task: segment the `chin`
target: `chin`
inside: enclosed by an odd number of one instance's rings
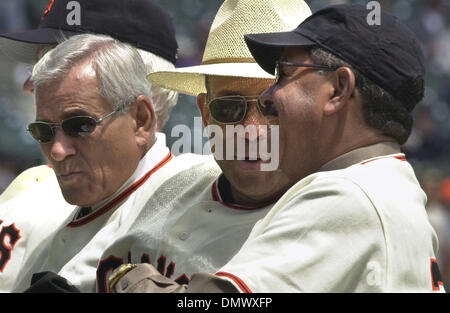
[[[64,197],[66,201],[66,202],[72,205],[76,205],[82,207],[88,207],[93,205],[85,201],[83,201],[77,197],[65,196]]]
[[[67,203],[83,207],[87,207],[91,206],[97,202],[96,199],[90,199],[86,193],[79,192],[81,191],[79,190],[74,191],[68,190],[62,190],[62,192],[63,196]]]
[[[275,195],[271,194],[274,192],[271,190],[264,190],[252,188],[241,188],[243,189],[239,189],[240,193],[246,196],[250,199],[254,201],[257,201],[261,199],[267,200],[269,198],[275,197]]]
[[[239,174],[233,176],[233,181],[230,181],[235,188],[243,194],[245,194],[251,197],[261,197],[269,195],[275,191],[276,187],[276,182],[272,176],[270,172],[250,171],[240,171]]]

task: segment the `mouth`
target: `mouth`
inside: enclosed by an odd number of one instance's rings
[[[58,176],[60,179],[61,180],[66,182],[71,180],[78,176],[81,173],[79,172],[66,172],[68,173],[60,174]]]
[[[255,158],[250,158],[246,157],[242,160],[243,159],[237,159],[238,166],[242,169],[244,170],[259,171],[262,163],[265,162],[261,159],[259,158],[253,159]]]

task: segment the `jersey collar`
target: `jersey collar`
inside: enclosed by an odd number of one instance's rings
[[[401,154],[400,145],[394,142],[382,142],[359,148],[356,149],[341,155],[334,159],[324,164],[318,171],[327,171],[343,169],[355,164],[367,162],[381,157],[388,156],[398,156],[403,158],[404,160],[405,156],[402,152]]]
[[[234,203],[231,196],[231,187],[230,183],[227,179],[223,173],[214,181],[212,186],[211,191],[213,201],[216,201],[220,203],[224,206],[234,209],[243,210],[252,210],[265,208],[271,205],[259,206],[245,206]]]

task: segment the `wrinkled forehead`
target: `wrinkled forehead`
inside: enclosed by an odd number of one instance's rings
[[[261,94],[262,92],[273,84],[274,80],[270,79],[252,78],[239,77],[223,76],[206,76],[206,87],[208,95],[208,98],[213,98],[218,96],[235,95],[252,96]]]

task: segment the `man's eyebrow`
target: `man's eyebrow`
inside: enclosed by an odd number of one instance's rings
[[[56,121],[48,120],[50,119],[42,118],[36,119],[36,121],[38,121],[50,123],[58,123],[67,118],[75,116],[94,116],[95,115],[82,109],[77,108],[77,109],[72,110],[64,112],[61,115],[60,120]]]
[[[66,111],[65,111],[61,114],[61,118],[64,119],[75,116],[90,116],[94,117],[96,115],[91,112],[87,112],[86,110],[78,108],[75,109]]]
[[[75,114],[80,115],[78,114],[87,115],[92,115],[93,113],[86,110],[82,108],[75,108],[63,112],[63,115],[67,114],[68,115],[73,115]]]

